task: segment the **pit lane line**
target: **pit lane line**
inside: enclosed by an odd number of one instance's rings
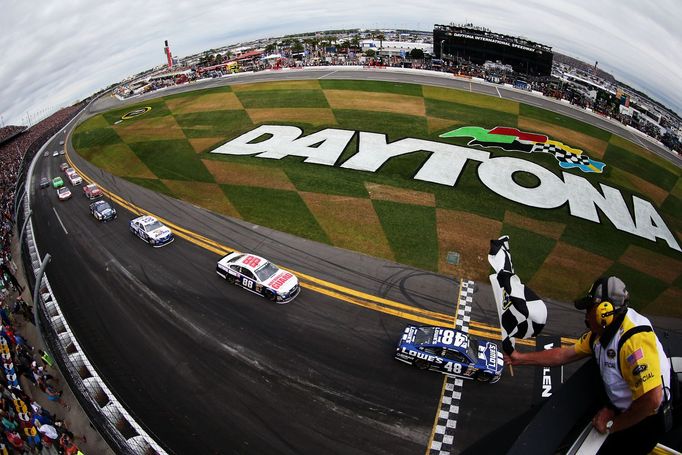
[[[427,325],[454,325],[455,316],[414,307],[394,301],[375,296],[323,280],[289,269],[283,268],[299,276],[301,280],[300,286],[339,300],[369,309]],[[103,193],[122,207],[137,215],[150,215],[155,217],[175,231],[176,235],[202,248],[221,256],[237,250],[221,244],[202,235],[189,230],[139,207],[129,202],[98,184]],[[482,338],[500,341],[501,337],[500,328],[483,323],[470,321],[469,333]],[[66,150],[65,156],[71,167],[88,183],[98,183],[77,167]],[[519,339],[517,343],[531,347],[535,345],[534,341]],[[562,337],[562,343],[569,344],[574,344],[576,340]],[[64,146],[65,151],[68,139]]]

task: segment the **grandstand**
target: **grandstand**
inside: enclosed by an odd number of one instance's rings
[[[12,139],[22,133],[28,130],[26,126],[19,126],[9,125],[0,128],[0,145]]]
[[[540,44],[521,38],[494,33],[487,29],[470,25],[441,25],[435,24],[433,32],[433,44],[434,54],[443,60],[455,64],[466,61],[481,65],[488,61],[511,65],[515,72],[538,76],[550,76],[552,67],[553,55],[551,47]]]

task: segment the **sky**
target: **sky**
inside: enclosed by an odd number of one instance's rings
[[[270,0],[183,0],[171,2],[152,0],[142,2],[129,0],[94,2],[84,0],[36,1],[2,0],[0,44],[2,59],[0,66],[0,125],[32,123],[59,108],[70,105],[115,82],[165,62],[163,50],[164,40],[169,40],[173,56],[182,57],[210,49],[255,39],[307,32],[346,28],[432,30],[434,24],[468,23],[489,28],[494,32],[523,37],[550,46],[555,50],[590,63],[599,62],[599,67],[682,115],[682,2],[678,0],[553,0],[448,0],[390,0],[329,2],[309,0],[274,1]]]

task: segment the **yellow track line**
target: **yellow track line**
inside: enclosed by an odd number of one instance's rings
[[[292,270],[287,269],[300,277],[300,286],[349,303],[409,320],[431,325],[449,325],[454,324],[454,316],[414,307],[352,289]],[[118,204],[136,215],[152,215],[171,228],[176,235],[202,248],[221,256],[236,250],[178,225],[164,218],[160,217],[125,200],[116,194],[97,184],[105,195]],[[470,333],[486,338],[499,339],[500,335],[500,328],[481,323],[470,321]],[[96,183],[93,179],[77,167],[66,153],[67,162],[87,183]],[[526,340],[517,340],[518,343],[526,345],[534,345],[534,343]],[[575,343],[574,339],[562,338],[562,342]],[[64,149],[68,141],[65,141]]]

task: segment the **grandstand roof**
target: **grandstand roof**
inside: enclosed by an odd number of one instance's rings
[[[234,61],[238,61],[252,58],[257,57],[264,53],[264,51],[260,50],[255,50],[239,55],[234,58],[230,60],[230,62]]]

